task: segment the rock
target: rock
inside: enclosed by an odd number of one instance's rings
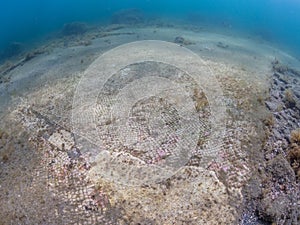
[[[218,42],[217,45],[217,47],[224,48],[222,49],[226,49],[230,46],[226,44],[225,44],[222,42]]]
[[[183,44],[185,40],[183,37],[177,36],[174,40],[175,43],[179,44]]]
[[[124,9],[114,13],[112,16],[111,23],[114,24],[127,24],[131,25],[143,23],[144,21],[144,16],[142,12],[138,9]]]
[[[88,46],[92,44],[92,41],[90,40],[82,40],[84,41],[80,41],[79,44],[79,45]]]
[[[298,145],[300,145],[300,129],[296,129],[292,131],[290,135],[290,139],[292,143],[294,143]]]
[[[81,153],[79,149],[78,148],[74,148],[74,147],[66,153],[68,154],[68,155],[71,160],[78,159],[81,155]]]
[[[278,108],[278,104],[274,102],[266,101],[265,103],[268,109],[272,111],[276,111]]]
[[[83,33],[87,32],[88,28],[86,24],[81,22],[73,22],[71,23],[65,24],[62,31],[62,34],[67,36],[72,35],[76,35],[85,34]]]
[[[62,129],[54,133],[50,136],[48,140],[49,142],[50,143],[55,146],[59,149],[65,151],[65,150],[68,151],[72,149],[75,144],[74,138],[70,132]]]
[[[7,154],[5,154],[2,156],[2,160],[5,164],[9,159],[9,158]]]
[[[297,88],[297,86],[293,89],[295,95],[299,100],[300,98],[300,90],[299,85]]]
[[[276,222],[277,219],[282,217],[280,216],[283,215],[287,215],[288,213],[288,208],[285,206],[289,205],[290,202],[288,198],[284,195],[283,195],[273,200],[271,197],[272,196],[266,196],[262,199],[261,203],[258,208],[259,217],[265,221],[270,222]]]
[[[290,152],[288,153],[288,157],[287,157],[294,171],[297,178],[298,179],[300,179],[300,146],[296,144],[292,144]]]
[[[277,72],[275,72],[274,75],[277,79],[277,81],[279,81],[283,83],[284,84],[288,84],[289,83],[288,78],[288,77],[281,74]]]
[[[184,38],[180,36],[177,36],[174,40],[175,43],[182,45],[190,45],[194,43],[190,41],[189,41]]]
[[[258,194],[251,193],[247,195],[251,197],[248,206],[250,205],[250,212],[254,218],[258,217],[257,221],[253,220],[250,224],[299,224],[299,209],[296,207],[298,199],[298,182],[300,175],[300,169],[299,165],[300,153],[298,145],[296,140],[300,140],[300,135],[293,133],[294,138],[291,138],[291,130],[299,128],[299,120],[300,114],[298,109],[299,103],[298,91],[299,83],[298,72],[282,64],[276,60],[272,63],[274,74],[273,72],[272,83],[270,90],[270,97],[265,101],[265,105],[275,119],[274,126],[269,126],[268,132],[270,132],[264,150],[265,167],[259,175],[262,182],[261,191],[257,188],[252,189]]]
[[[276,72],[278,72],[282,74],[288,71],[288,67],[282,64],[277,60],[274,60],[272,63],[273,70]]]
[[[278,130],[274,129],[273,134],[276,139],[279,140],[283,139],[283,137],[279,132]]]
[[[286,110],[283,110],[279,112],[278,115],[280,115],[280,119],[283,120],[287,121],[289,118],[286,112],[284,111]]]
[[[293,170],[287,160],[285,159],[280,155],[278,155],[278,156],[271,160],[267,163],[267,167],[266,169],[268,173],[272,174],[273,178],[277,180],[278,181],[283,180],[286,182],[294,182],[295,180],[295,175]]]
[[[279,72],[278,73],[287,75],[300,77],[300,72],[281,63],[276,59],[272,62],[273,71],[275,72]]]
[[[296,101],[292,90],[291,89],[287,89],[284,94],[284,100],[286,107],[291,108],[295,107],[296,105]]]

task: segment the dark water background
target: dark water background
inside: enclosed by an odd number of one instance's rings
[[[222,28],[227,27],[230,32],[244,34],[251,37],[260,37],[274,44],[298,57],[300,56],[300,0],[50,0],[2,0],[0,4],[0,53],[10,42],[20,42],[28,47],[48,34],[57,31],[62,28],[65,23],[76,21],[80,21],[90,23],[109,23],[111,16],[115,11],[126,8],[137,8],[142,10],[146,16],[151,18],[156,17],[164,17],[180,19],[184,20],[188,23],[218,27]]]

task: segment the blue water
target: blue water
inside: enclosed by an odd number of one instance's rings
[[[126,8],[136,8],[140,9],[149,17],[165,17],[186,20],[187,23],[200,24],[207,23],[208,26],[213,26],[217,27],[226,24],[233,33],[238,32],[260,37],[279,46],[284,50],[286,50],[298,57],[300,56],[300,0],[50,0],[2,0],[0,10],[0,49],[4,49],[10,42],[20,42],[28,46],[52,32],[58,31],[66,23],[74,21],[80,21],[90,23],[109,23],[111,15],[118,10]]]

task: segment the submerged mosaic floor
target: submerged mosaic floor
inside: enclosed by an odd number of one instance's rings
[[[244,221],[256,222],[250,208],[248,215],[242,212],[245,203],[244,188],[253,178],[263,157],[263,147],[267,139],[265,127],[270,112],[265,105],[270,86],[269,76],[247,68],[201,55],[201,50],[197,55],[185,56],[186,51],[192,53],[182,46],[160,41],[146,41],[131,43],[109,51],[98,58],[91,56],[95,50],[90,49],[87,62],[80,58],[76,48],[58,50],[29,62],[28,68],[41,63],[50,70],[33,77],[41,84],[25,91],[15,91],[10,107],[2,114],[0,135],[1,143],[1,205],[0,218],[5,218],[2,223],[9,224],[13,221],[22,224],[235,224],[243,214]],[[5,92],[12,94],[12,86],[20,83],[13,74]],[[57,66],[60,57],[66,61]],[[297,221],[297,217],[290,221]]]

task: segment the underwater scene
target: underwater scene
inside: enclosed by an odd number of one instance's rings
[[[131,225],[200,225],[204,224],[275,225],[300,225],[300,2],[296,0],[172,0],[65,0],[61,1],[33,0],[2,0],[0,11],[0,225],[31,224],[51,225],[70,224]]]

